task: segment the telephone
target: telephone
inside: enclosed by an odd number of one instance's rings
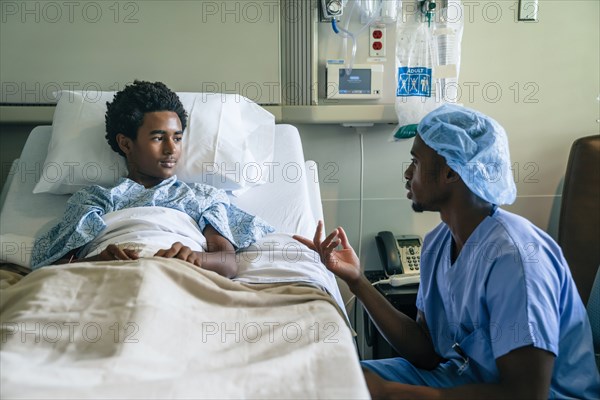
[[[386,231],[381,231],[376,237],[376,241],[379,253],[385,274],[390,278],[390,283],[394,286],[400,286],[406,284],[410,284],[419,283],[420,273],[420,261],[422,241],[420,237],[415,235],[399,235],[395,236],[392,232]]]

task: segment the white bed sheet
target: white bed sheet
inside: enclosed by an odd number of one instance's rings
[[[274,157],[267,183],[250,189],[238,197],[230,196],[233,203],[246,211],[261,217],[274,226],[278,233],[299,234],[312,237],[317,221],[323,217],[316,165],[313,161],[305,162],[299,134],[296,128],[290,125],[278,124],[276,128]],[[34,239],[59,221],[63,214],[69,195],[33,194],[32,191],[40,177],[51,179],[50,172],[42,170],[52,130],[52,126],[39,126],[34,129],[29,136],[20,158],[14,163],[9,177],[8,188],[0,213],[0,261],[28,266]]]

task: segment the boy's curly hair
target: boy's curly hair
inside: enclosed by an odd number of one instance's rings
[[[161,111],[171,111],[176,113],[179,117],[183,131],[187,124],[187,114],[178,96],[165,85],[161,82],[151,82],[135,80],[133,84],[127,86],[122,90],[116,93],[112,102],[107,102],[107,111],[105,115],[106,135],[106,139],[113,150],[123,156],[126,156],[121,150],[116,139],[117,134],[121,133],[130,138],[136,141],[137,135],[137,131],[142,124],[145,113]]]

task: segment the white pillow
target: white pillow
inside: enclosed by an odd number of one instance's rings
[[[177,177],[187,183],[195,182],[208,184],[238,194],[251,187],[268,182],[269,165],[273,161],[275,122],[274,116],[255,103],[237,94],[185,93],[177,93],[189,115],[187,128],[184,133],[182,153],[176,169]]]
[[[244,97],[232,94],[190,93],[177,93],[188,114],[188,125],[184,133],[183,149],[176,171],[178,178],[186,182],[206,183],[239,194],[250,187],[267,182],[269,166],[273,159],[275,121],[273,115]],[[53,118],[53,130],[40,180],[34,188],[34,193],[68,194],[92,184],[112,187],[120,177],[127,175],[125,159],[111,149],[105,138],[105,122],[106,102],[113,100],[114,92],[94,92],[62,91]]]
[[[39,181],[35,187],[33,193],[45,193],[64,194],[73,193],[85,186],[96,184],[104,186],[111,186],[122,176],[127,175],[125,159],[110,148],[104,136],[105,132],[104,114],[106,110],[106,101],[112,101],[115,92],[76,92],[62,91],[55,111],[52,125],[53,132],[48,148],[48,152]]]

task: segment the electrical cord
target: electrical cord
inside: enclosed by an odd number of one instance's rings
[[[363,219],[363,206],[364,196],[363,192],[364,182],[364,146],[363,133],[362,129],[357,127],[356,130],[359,136],[359,141],[360,155],[359,160],[360,164],[359,171],[359,214],[358,241],[357,256],[360,263],[362,252],[362,243]],[[348,301],[344,304],[346,309],[353,301],[354,303],[352,313],[355,328],[358,327],[358,302],[355,295],[352,295]],[[356,341],[357,352],[361,360],[361,356],[360,347],[358,341]]]
[[[372,286],[376,286],[382,284],[388,284],[392,286],[402,286],[400,285],[396,284],[400,282],[404,283],[405,280],[413,280],[411,279],[405,279],[409,277],[409,275],[408,275],[394,275],[385,279],[381,279],[375,282],[370,283]],[[348,307],[349,304],[356,299],[356,295],[352,295],[349,300],[345,303],[345,307]],[[416,279],[419,277],[415,278]]]
[[[360,171],[359,182],[359,213],[358,246],[358,253],[357,255],[360,262],[362,254],[362,246],[363,224],[364,200],[364,133],[362,128],[357,128],[357,132],[359,135],[360,161],[360,165],[359,167]]]
[[[378,281],[372,283],[372,286],[376,286],[380,284],[390,284],[390,280],[389,278],[387,279],[382,279]]]
[[[405,286],[410,285],[416,285],[420,283],[420,274],[398,274],[390,276],[386,279],[382,279],[371,284],[374,286],[381,284],[388,284],[393,287]]]
[[[345,303],[345,307],[346,307],[357,297],[354,295],[352,295],[350,299]]]

